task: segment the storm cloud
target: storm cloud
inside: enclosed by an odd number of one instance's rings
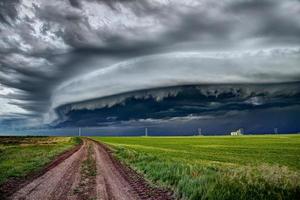
[[[294,86],[285,88],[285,93],[293,93],[300,82],[300,2],[296,0],[227,0],[223,1],[193,0],[180,1],[156,0],[137,1],[83,0],[58,1],[34,0],[6,0],[0,2],[0,124],[7,126],[37,126],[64,123],[71,115],[66,112],[62,112],[62,108],[79,106],[78,103],[110,98],[109,102],[104,106],[114,106],[127,100],[120,95],[161,88],[194,85],[198,86],[209,85],[230,85],[233,89],[240,85],[265,84],[290,84]],[[163,116],[163,120],[179,117],[189,117],[191,113]],[[298,98],[298,94],[286,95],[280,101]],[[132,117],[120,121],[144,120],[148,117]],[[241,110],[234,106],[219,115]],[[81,104],[81,109],[90,109],[91,104]],[[282,104],[272,104],[272,108],[276,109]],[[295,101],[291,101],[289,106],[295,106]],[[209,113],[210,117],[216,116],[215,112]]]

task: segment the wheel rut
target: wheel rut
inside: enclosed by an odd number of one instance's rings
[[[169,200],[174,199],[171,192],[155,187],[148,183],[144,178],[129,167],[121,163],[119,160],[115,159],[111,151],[103,144],[89,139],[83,138],[83,144],[79,150],[74,153],[56,166],[50,169],[42,175],[36,178],[21,188],[10,196],[9,199],[16,200],[41,200],[39,199],[59,200],[63,199],[70,200],[84,200],[86,199],[109,200]]]

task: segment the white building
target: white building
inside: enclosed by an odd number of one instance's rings
[[[231,132],[231,136],[234,136],[243,135],[243,130],[241,129],[236,130],[238,131]]]

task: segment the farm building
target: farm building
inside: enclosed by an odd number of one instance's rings
[[[243,130],[241,129],[236,130],[238,131],[231,132],[231,136],[234,136],[243,135]]]

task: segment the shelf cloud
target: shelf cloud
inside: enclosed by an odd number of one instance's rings
[[[192,120],[205,120],[235,112],[242,114],[258,112],[255,106],[277,112],[282,108],[290,117],[300,109],[289,109],[298,105],[300,74],[300,2],[296,0],[227,0],[223,1],[193,0],[180,1],[158,0],[132,1],[88,0],[51,1],[41,0],[5,0],[0,3],[0,124],[1,128],[48,126],[75,126],[87,124],[116,123],[128,123],[133,125],[139,122],[169,122]],[[204,108],[198,112],[178,112],[177,103],[166,106],[165,102],[184,94],[187,107],[196,102],[189,94],[184,92],[187,86],[197,87],[207,92],[216,84],[218,89],[213,91],[224,91],[242,88],[243,93],[250,92],[248,97],[235,99],[225,98],[217,99],[215,103],[220,106],[210,112],[204,112]],[[149,95],[157,102],[152,105],[158,107],[164,106],[177,111],[153,116],[148,109],[149,116],[134,115],[122,118],[123,113],[116,113],[121,116],[110,116],[112,120],[102,120],[110,117],[103,109],[115,108],[116,105],[129,106],[125,113],[135,103],[150,106],[147,102]],[[81,111],[92,111],[102,115],[94,121],[94,115],[83,123],[75,114],[82,115]],[[209,110],[212,105],[211,98],[202,98],[207,102],[202,105]],[[256,91],[271,83],[272,87],[265,87],[265,96],[261,96]],[[268,108],[263,106],[267,102],[274,102]],[[273,96],[275,90],[283,96]],[[70,124],[65,123],[69,118]],[[232,101],[228,108],[228,101]],[[226,107],[226,112],[221,109]]]

